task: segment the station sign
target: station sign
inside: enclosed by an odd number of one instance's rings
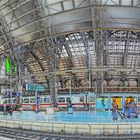
[[[26,91],[39,91],[44,92],[45,90],[45,86],[43,85],[31,83],[26,83]]]
[[[7,97],[13,96],[14,97],[18,96],[22,96],[22,93],[18,92],[12,92],[8,91],[6,92],[5,92],[4,96]]]

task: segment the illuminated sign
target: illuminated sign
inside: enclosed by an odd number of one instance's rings
[[[5,62],[6,72],[8,75],[13,74],[14,74],[15,70],[15,67],[12,62],[11,58],[7,57],[6,56]]]

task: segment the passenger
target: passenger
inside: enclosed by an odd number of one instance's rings
[[[67,108],[68,110],[68,114],[73,114],[73,109],[71,99],[70,101],[69,99]]]
[[[124,106],[124,113],[127,117],[129,114],[129,109],[130,105],[127,99]]]
[[[111,119],[117,120],[118,118],[117,112],[118,108],[118,106],[115,99],[113,99],[112,106],[112,112],[113,118]]]
[[[12,107],[9,107],[8,112],[12,117],[13,110]]]
[[[138,115],[137,106],[134,100],[132,98],[130,101],[129,114],[128,113],[129,118],[138,118]]]
[[[24,111],[23,110],[22,104],[19,104],[19,108],[18,106],[17,111],[22,112],[20,111]]]
[[[4,104],[3,107],[3,115],[7,115],[7,110],[6,112],[7,107],[6,109],[6,104]]]
[[[70,108],[72,108],[72,104],[70,99],[68,102],[68,103],[67,107]]]
[[[12,117],[13,110],[12,107],[9,106],[9,109],[8,107],[5,111],[4,109],[3,115],[6,115],[6,117],[9,113]]]

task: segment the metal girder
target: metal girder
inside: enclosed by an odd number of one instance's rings
[[[58,63],[56,63],[60,60],[58,60],[60,56],[60,54],[58,57],[58,51],[56,45],[59,45],[54,43],[56,42],[53,42],[53,38],[54,39],[52,35],[51,36],[52,31],[53,33],[54,31],[53,27],[51,27],[51,31],[46,28],[44,31],[42,31],[41,37],[45,36],[44,40],[45,42],[46,43],[42,46],[44,50],[44,54],[46,55],[46,60],[48,64],[47,67],[48,65],[48,72],[54,72],[57,68]],[[57,78],[54,74],[53,76],[51,73],[48,76],[47,74],[47,78],[49,81],[49,85],[50,93],[52,104],[55,107],[57,107],[56,97],[57,91],[55,83],[56,83]],[[38,27],[42,28],[50,26],[48,22],[44,23],[43,21],[39,20],[39,21]],[[38,13],[36,13],[38,18],[39,19],[40,19],[41,16],[45,16],[43,15],[45,12],[43,8],[42,9],[38,9]],[[42,7],[42,3],[37,2],[39,1],[34,1],[34,5],[36,8],[41,5]]]
[[[67,43],[65,43],[63,44],[67,52],[69,59],[68,58],[69,64],[67,65],[71,65],[69,66],[73,67],[72,55],[70,51],[69,47]]]
[[[45,17],[56,15],[54,14],[50,15],[52,14],[48,15]],[[70,10],[66,11],[64,12],[70,12]],[[21,26],[17,28],[23,27],[24,26]],[[71,9],[74,11],[75,11],[75,9]],[[40,18],[36,20],[41,20]],[[91,7],[90,5],[90,8],[94,7],[93,6]],[[43,8],[42,6],[40,9]],[[13,31],[12,29],[10,32]],[[25,25],[29,26],[26,24],[25,24]],[[17,8],[13,9],[14,10]],[[56,13],[59,14],[61,13]],[[29,24],[31,23],[30,21]],[[83,6],[82,8],[84,8]],[[12,10],[11,12],[13,12]],[[90,20],[92,20],[91,18]],[[37,22],[39,21],[35,21]],[[99,6],[99,5],[98,4],[98,6]],[[18,18],[18,20],[19,20],[19,19]],[[88,8],[89,8],[89,7],[88,7]]]
[[[79,68],[75,69],[67,70],[59,71],[61,70],[50,72],[47,71],[35,73],[34,74],[20,75],[22,76],[18,78],[23,78],[23,79],[32,76],[30,77],[34,76],[38,76],[36,77],[41,76],[56,75],[62,75],[72,73],[85,72],[91,71],[86,68]],[[128,68],[114,68],[116,67],[112,68],[103,68],[105,67],[95,68],[95,66],[93,70],[92,68],[91,72],[106,72],[110,71],[117,72],[129,72],[127,73],[132,72],[138,73],[139,72],[140,74],[140,68],[134,68],[136,69]]]
[[[103,24],[101,21],[102,15],[103,13],[101,12],[103,12],[101,8],[97,6],[97,7],[92,9],[91,11],[92,15],[92,19],[93,29],[96,28],[101,28],[101,30],[99,31],[94,31],[94,40],[95,44],[96,60],[96,66],[100,68],[101,66],[102,68],[103,62],[103,34],[102,30]],[[103,93],[103,73],[101,71],[97,71],[96,74],[96,92],[99,96],[100,95]],[[92,3],[94,5],[101,5],[101,1],[93,0]]]
[[[49,81],[51,86],[50,88],[50,92],[52,95],[56,92],[54,82],[56,82],[55,76],[59,74],[66,74],[75,73],[74,78],[76,78],[77,72],[83,72],[87,73],[84,76],[89,73],[89,77],[91,76],[90,74],[95,75],[96,72],[96,85],[98,85],[96,89],[97,93],[102,93],[101,88],[101,82],[103,82],[103,73],[109,71],[124,72],[135,71],[140,69],[128,69],[123,66],[116,68],[107,68],[108,62],[106,66],[106,57],[108,57],[111,61],[111,56],[106,55],[116,55],[123,54],[120,52],[107,52],[107,46],[106,48],[106,52],[103,52],[103,46],[107,44],[103,44],[103,40],[115,42],[116,41],[127,41],[132,43],[134,40],[140,43],[138,34],[136,38],[131,37],[127,37],[117,36],[112,30],[112,34],[104,37],[103,36],[104,29],[111,30],[114,28],[114,26],[105,27],[101,25],[103,21],[109,22],[122,20],[122,22],[128,21],[132,22],[138,22],[138,18],[134,18],[140,16],[132,16],[135,17],[131,19],[128,17],[123,17],[118,16],[110,17],[102,16],[102,10],[107,10],[104,8],[108,8],[106,16],[108,11],[117,7],[121,10],[120,4],[114,6],[107,4],[103,5],[99,1],[101,0],[90,0],[95,3],[88,6],[82,7],[81,3],[86,2],[86,0],[81,1],[80,6],[76,6],[76,0],[72,0],[73,8],[66,11],[64,1],[58,2],[62,11],[58,12],[59,13],[52,14],[48,12],[48,16],[47,13],[46,3],[44,6],[42,1],[34,0],[25,0],[20,2],[20,4],[14,7],[8,11],[4,13],[3,17],[7,15],[10,11],[14,18],[8,23],[8,26],[12,25],[14,22],[18,24],[20,22],[18,26],[12,27],[15,29],[8,30],[4,32],[0,38],[7,37],[6,43],[2,44],[8,48],[16,47],[19,45],[14,43],[15,38],[11,38],[9,41],[9,36],[20,37],[28,36],[32,38],[26,42],[24,41],[20,43],[21,47],[27,44],[34,43],[41,41],[43,42],[42,47],[45,51],[43,53],[47,56],[44,58],[48,64],[49,70],[42,73],[35,74],[36,77],[41,74],[50,77]],[[95,52],[93,52],[93,64],[90,66],[89,52],[84,54],[83,61],[87,56],[87,67],[82,69],[81,68],[77,69],[73,69],[74,65],[73,60],[74,60],[73,55],[69,49],[68,43],[72,44],[74,40],[77,44],[81,39],[69,40],[66,42],[65,47],[67,51],[69,62],[71,66],[70,70],[62,71],[59,72],[58,68],[59,62],[61,56],[58,53],[58,46],[63,46],[56,41],[55,45],[53,40],[58,37],[56,36],[59,34],[65,35],[71,32],[84,32],[80,34],[85,34],[84,30],[85,31],[89,30],[94,32],[94,40],[87,38],[84,39],[85,43],[92,40],[93,44],[96,43],[92,47],[96,47],[96,59],[95,56]],[[70,25],[74,26],[83,23],[91,21],[93,22],[94,26],[90,28],[90,27],[83,26],[75,28],[68,28],[70,32],[63,32],[63,27],[61,32],[55,32],[55,28],[62,26]],[[27,27],[31,27],[35,22],[38,26],[33,27],[33,30],[25,32],[23,32],[19,35],[11,35],[11,32],[13,32],[17,29]],[[76,18],[71,19],[74,13],[82,13],[84,9],[92,10],[92,17],[88,17],[86,18],[84,14],[79,16],[74,15]],[[57,23],[48,24],[48,20],[55,22],[51,19],[54,17],[58,16],[62,17],[62,22],[59,23],[57,18]],[[32,2],[34,8],[28,9],[32,11],[24,11],[22,14],[22,6],[26,6],[29,7],[28,2]],[[127,56],[132,55],[139,54],[139,52],[133,51],[132,53],[127,51]],[[69,19],[65,19],[64,14],[72,13]],[[21,25],[21,20],[28,18],[28,21],[24,24]],[[126,28],[118,27],[115,26],[115,30],[126,30]],[[19,12],[19,16],[15,16],[15,11],[17,12],[21,7],[21,15]],[[32,13],[35,13],[35,19],[32,20],[27,17],[32,17]],[[124,6],[124,10],[127,7],[128,11],[129,11],[130,6]],[[44,66],[40,59],[39,65]],[[81,59],[77,57],[74,62]],[[130,15],[134,15],[133,11]],[[53,28],[53,32],[49,30]],[[95,65],[95,58],[96,60],[96,68]],[[75,64],[81,63],[80,61]],[[90,78],[87,80],[92,81]],[[135,10],[138,8],[132,8]],[[80,19],[77,17],[83,17]],[[129,27],[128,30],[132,30]],[[84,44],[84,48],[85,46],[88,44]],[[115,60],[115,56],[112,60]],[[52,97],[53,101],[55,97]],[[0,6],[0,11],[2,10]],[[133,25],[138,25],[137,23],[135,24]],[[44,70],[42,66],[42,71]],[[131,6],[135,6],[132,4]],[[44,9],[46,10],[44,13]],[[43,23],[47,23],[46,25]],[[71,0],[68,1],[71,2]],[[135,27],[136,26],[130,26]],[[123,0],[118,0],[121,1]],[[95,16],[94,14],[95,11]]]
[[[122,66],[125,66],[126,62],[126,60],[128,49],[128,45],[129,41],[128,43],[129,40],[128,40],[126,42],[125,40],[125,44],[124,47],[125,45],[124,52],[122,58]],[[129,38],[129,32],[127,30],[126,38],[128,39]]]
[[[30,53],[35,59],[38,63],[42,70],[43,72],[45,70],[43,66],[38,57],[39,56],[35,56],[37,55],[32,51],[30,51]]]
[[[139,89],[140,85],[140,74],[139,71],[136,79],[137,85],[136,85],[138,89],[139,87],[138,91],[140,91],[140,87]]]
[[[126,66],[127,62],[127,57],[128,49],[129,39],[128,41],[129,35],[129,31],[127,31],[126,35],[127,41],[125,41],[124,50],[124,52],[122,56],[121,64],[122,66]],[[120,79],[121,83],[117,86],[122,86],[120,85],[125,86],[126,80],[127,82],[127,78],[128,74],[127,76],[126,72],[120,72]],[[129,86],[129,83],[128,84]]]
[[[43,37],[39,37],[38,39],[33,39],[29,41],[21,43],[18,44],[21,46],[25,46],[30,44],[28,43],[33,43],[41,41],[46,39],[46,37],[50,37],[51,35],[47,35]],[[1,46],[4,45],[2,46],[6,45],[12,41],[14,39],[12,39],[10,40],[5,43],[1,44]],[[114,28],[108,29],[107,28],[105,29],[103,28],[102,30],[116,30]],[[83,31],[87,31],[92,30],[91,28],[88,30],[81,30],[81,33]],[[102,29],[95,28],[97,29],[94,29],[95,32],[96,30],[99,31]],[[117,30],[124,30],[122,28],[118,28]],[[121,42],[121,39],[118,39],[118,42],[120,40]],[[16,45],[12,47],[17,47],[17,45]],[[66,33],[64,34],[66,34],[70,33],[68,32]],[[53,33],[51,34],[55,36],[55,34],[54,35]],[[3,36],[0,37],[1,39]],[[41,32],[43,30],[42,28]],[[15,40],[17,40],[16,37]],[[10,47],[7,48],[10,49]],[[46,29],[48,28],[43,28]],[[126,28],[125,30],[127,30]],[[132,40],[131,38],[130,40]],[[79,30],[78,29],[78,31],[79,31]],[[110,39],[111,41],[111,38]],[[135,40],[135,39],[134,38],[134,40]],[[116,41],[117,41],[117,40],[116,39]]]
[[[93,76],[91,72],[92,66],[91,60],[91,56],[90,47],[91,47],[88,43],[89,40],[87,40],[85,33],[81,33],[82,35],[82,41],[83,39],[82,43],[83,42],[86,49],[86,57],[87,69],[89,69],[88,74],[87,72],[87,77],[89,78],[87,78],[89,89],[89,91],[91,91],[91,87],[93,86],[92,76]],[[92,34],[88,34],[89,39],[93,39],[91,35]]]
[[[125,53],[121,52],[106,52],[106,55],[109,55],[107,56],[112,55],[123,55]],[[129,52],[128,51],[127,56],[132,55],[140,55],[140,52]]]

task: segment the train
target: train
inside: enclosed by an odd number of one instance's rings
[[[71,100],[73,108],[78,111],[93,110],[94,112],[94,110],[98,111],[103,110],[108,111],[106,110],[111,110],[112,106],[112,102],[114,98],[115,99],[117,103],[120,110],[123,110],[124,104],[126,100],[130,101],[132,99],[134,100],[138,107],[138,110],[140,110],[140,94],[136,93],[105,93],[99,96],[94,93],[75,93],[71,94],[67,93],[62,93],[64,94],[58,94],[57,97],[57,105],[59,110],[67,110],[67,106],[70,99]],[[21,104],[24,110],[34,110],[34,109],[36,105],[36,97],[34,96],[24,96],[20,97],[21,100]],[[50,95],[41,95],[37,97],[38,99],[38,106],[40,111],[44,111],[47,108],[52,106],[52,103]],[[13,106],[16,105],[17,101],[17,98],[15,97],[11,98],[7,97],[1,97],[0,100],[0,106],[2,106],[6,105],[7,107],[11,105]],[[11,101],[12,99],[12,103]]]
[[[76,110],[81,110],[87,106],[89,103],[91,107],[91,108],[95,108],[95,98],[94,94],[90,96],[90,101],[86,99],[89,97],[83,93],[77,94],[71,94],[71,95],[67,93],[65,94],[61,94],[57,96],[57,105],[60,110],[66,110],[67,108],[67,106],[70,99],[72,102],[73,108]],[[22,106],[24,110],[34,110],[36,103],[36,97],[34,96],[22,96],[21,101]],[[46,110],[47,107],[51,107],[52,105],[52,103],[50,95],[42,95],[37,97],[39,101],[39,110],[41,111]],[[0,106],[3,106],[5,104],[7,106],[12,105],[13,107],[16,103],[16,99],[17,101],[16,97],[13,97],[12,100],[12,104],[11,102],[11,98],[7,97],[2,97],[0,100]]]

